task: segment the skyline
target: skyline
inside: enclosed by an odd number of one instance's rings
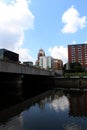
[[[85,11],[87,2],[83,2],[82,0],[70,0],[72,1],[66,0],[53,0],[55,1],[49,0],[0,0],[0,48],[3,48],[11,50],[16,52],[20,54],[19,55],[20,61],[32,61],[35,63],[36,59],[37,61],[37,57],[38,51],[42,48],[45,52],[46,56],[51,56],[54,58],[61,59],[65,64],[68,60],[68,53],[67,46],[70,44],[80,44],[87,43],[87,39],[86,35],[87,31],[87,12]]]

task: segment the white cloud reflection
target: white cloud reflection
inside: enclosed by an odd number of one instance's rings
[[[66,96],[63,96],[58,99],[53,100],[51,106],[52,104],[52,107],[56,110],[54,111],[58,111],[57,112],[61,110],[64,111],[64,110],[69,108],[69,102]]]
[[[69,124],[65,126],[65,130],[82,130],[81,127],[76,124],[72,123],[70,124]]]

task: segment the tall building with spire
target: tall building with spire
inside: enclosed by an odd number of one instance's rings
[[[40,49],[38,53],[38,55],[37,59],[39,60],[39,57],[44,56],[45,56],[45,53],[43,49]]]
[[[35,65],[38,66],[39,66],[39,61],[40,57],[45,56],[45,51],[42,49],[41,49],[38,51],[37,58]]]

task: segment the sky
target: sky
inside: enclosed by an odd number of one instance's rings
[[[60,59],[62,60],[64,64],[68,62],[68,45],[73,44],[78,44],[87,43],[87,10],[86,12],[87,1],[81,0],[0,0],[0,48],[3,48],[8,49],[19,54],[19,60],[22,62],[27,61],[31,61],[35,64],[36,59],[37,61],[37,55],[39,50],[42,49],[45,51],[45,55],[47,56],[51,56],[54,58]]]

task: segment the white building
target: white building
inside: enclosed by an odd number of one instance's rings
[[[68,62],[66,64],[66,70],[70,70],[70,66]]]
[[[50,56],[42,56],[40,57],[39,58],[39,67],[46,69],[52,69],[53,67],[53,63],[54,59]]]

